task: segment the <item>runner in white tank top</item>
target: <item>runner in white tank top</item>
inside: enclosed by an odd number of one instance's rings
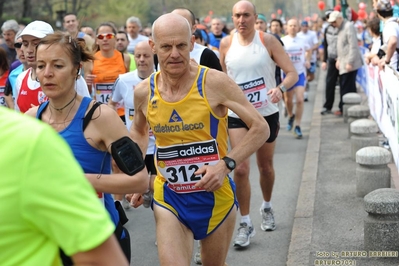
[[[237,37],[238,33],[236,32],[229,38],[232,38],[230,47],[226,54],[225,61],[228,76],[230,77],[240,86],[247,98],[262,115],[263,116],[267,116],[279,111],[277,104],[272,102],[270,97],[267,93],[270,89],[274,89],[276,87],[275,76],[275,69],[276,65],[274,61],[270,58],[269,53],[260,38],[261,33],[256,31],[252,42],[245,46],[240,44]],[[229,116],[236,117],[238,116],[234,113],[229,111]]]
[[[111,98],[108,103],[108,104],[116,110],[119,102],[123,101],[124,105],[126,127],[129,131],[135,115],[134,96],[134,91],[135,87],[154,72],[154,59],[152,51],[148,41],[141,41],[135,47],[135,53],[134,58],[137,69],[131,72],[120,74],[118,78],[113,85]],[[155,139],[154,135],[151,129],[149,129],[149,136],[148,145],[145,158],[146,167],[150,176],[149,181],[149,189],[146,193],[127,194],[126,199],[124,194],[115,194],[113,199],[120,201],[125,209],[129,209],[131,203],[136,208],[142,204],[147,208],[150,206],[152,198],[153,185],[153,181],[156,175],[156,169],[154,163]],[[126,200],[127,197],[130,200]],[[145,198],[148,201],[144,201]]]
[[[286,51],[297,71],[299,76],[298,82],[292,87],[287,89],[285,100],[287,111],[289,117],[287,127],[288,132],[294,128],[294,133],[297,139],[303,138],[302,132],[300,126],[304,107],[306,78],[307,71],[310,67],[311,51],[312,48],[306,39],[297,35],[298,27],[298,20],[292,19],[287,22],[287,32],[288,34],[281,39],[284,44],[284,47]],[[293,102],[294,94],[296,99],[295,108],[295,114],[293,110],[294,103]]]
[[[261,229],[265,231],[272,231],[276,229],[271,201],[274,182],[273,154],[280,124],[277,104],[281,99],[285,90],[295,84],[298,78],[296,71],[279,40],[273,35],[256,31],[254,27],[257,17],[254,4],[248,1],[239,1],[234,6],[232,12],[235,31],[232,35],[222,39],[220,47],[220,59],[223,70],[241,87],[247,98],[265,118],[269,125],[270,131],[270,137],[256,152],[261,187],[263,198],[260,210],[262,218]],[[240,207],[241,220],[237,235],[234,241],[234,247],[244,247],[250,245],[250,238],[254,236],[255,230],[249,215],[251,190],[249,180],[249,157],[244,162],[237,166],[241,171],[234,171],[234,179],[237,188],[236,192]],[[229,112],[228,122],[230,143],[232,148],[237,147],[248,129],[247,125],[233,113]],[[282,84],[275,84],[275,69],[276,63],[287,75]]]

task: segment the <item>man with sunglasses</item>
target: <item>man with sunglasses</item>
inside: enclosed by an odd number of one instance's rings
[[[16,80],[15,107],[16,110],[24,113],[34,106],[37,106],[48,99],[42,90],[40,82],[37,80],[36,71],[36,47],[40,40],[49,34],[53,34],[54,32],[50,24],[43,21],[36,20],[28,24],[17,36],[22,39],[22,50],[27,61],[28,69],[20,74],[18,76]],[[80,77],[80,71],[76,80],[76,90],[79,95],[90,97],[87,85],[84,79]]]
[[[3,23],[3,24],[1,28],[2,32],[2,35],[4,39],[4,43],[0,45],[0,47],[4,49],[5,50],[7,54],[7,58],[9,66],[11,66],[11,63],[17,60],[17,53],[14,47],[14,43],[16,35],[20,28],[16,20],[8,20]]]
[[[14,98],[16,94],[16,80],[19,74],[26,70],[28,67],[27,65],[27,61],[21,48],[22,48],[22,38],[18,36],[21,31],[17,33],[17,35],[15,39],[14,46],[17,53],[17,60],[12,63],[10,69],[10,73],[6,82],[4,94],[5,94],[5,99],[7,106],[11,109],[15,109]]]

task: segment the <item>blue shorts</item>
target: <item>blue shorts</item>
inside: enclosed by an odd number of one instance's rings
[[[310,63],[310,68],[306,71],[309,73],[315,73],[316,69],[316,63]]]
[[[304,73],[303,73],[298,76],[298,81],[291,87],[287,89],[287,91],[291,91],[292,90],[296,87],[300,86],[304,87],[306,83],[306,77]],[[284,73],[284,77],[285,79],[285,75]]]
[[[226,177],[221,188],[214,192],[209,192],[177,193],[168,187],[168,182],[164,181],[162,177],[157,176],[154,182],[154,203],[172,212],[178,219],[178,220],[193,232],[194,239],[199,240],[204,239],[220,226],[229,214],[233,207],[238,205],[235,194],[235,184],[230,177]]]

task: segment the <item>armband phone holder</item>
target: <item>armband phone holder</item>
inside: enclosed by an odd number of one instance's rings
[[[126,174],[131,176],[141,171],[145,166],[144,159],[143,161],[142,153],[138,145],[133,140],[126,136],[112,143],[111,148],[111,152],[112,156],[120,170]]]

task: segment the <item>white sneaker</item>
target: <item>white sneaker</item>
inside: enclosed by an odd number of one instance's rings
[[[276,228],[275,222],[273,209],[272,208],[268,208],[262,209],[261,207],[260,211],[261,217],[262,215],[261,229],[264,231],[274,231]]]
[[[308,102],[308,93],[306,90],[304,93],[304,101],[307,102]]]
[[[122,205],[125,210],[129,210],[131,208],[130,203],[130,201],[129,203],[125,197],[124,198],[123,196]]]
[[[255,234],[255,230],[253,226],[248,226],[247,223],[240,223],[240,227],[238,229],[238,233],[234,240],[234,247],[239,247],[237,248],[243,247],[247,247],[250,243],[250,238],[252,238]]]
[[[198,247],[197,251],[194,256],[194,262],[198,265],[202,265],[201,252],[201,246],[199,241],[197,241],[198,243]]]
[[[151,206],[153,195],[151,191],[149,191],[147,192],[142,195],[143,197],[143,205],[145,208],[149,208]]]

